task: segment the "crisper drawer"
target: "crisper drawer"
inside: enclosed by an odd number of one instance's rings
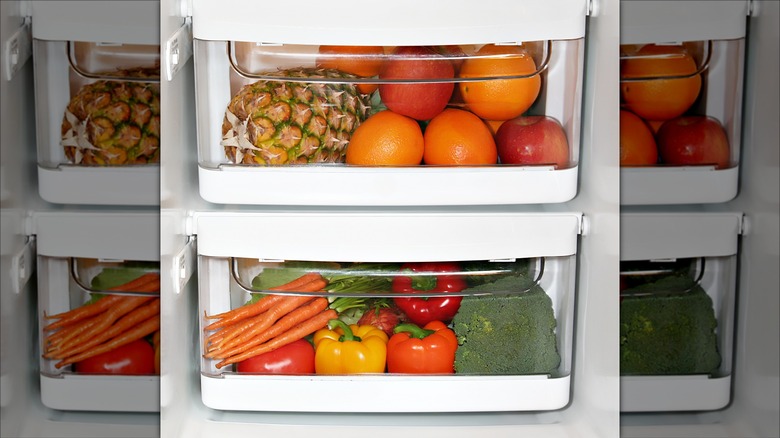
[[[160,298],[159,242],[157,235],[159,216],[155,214],[104,214],[93,212],[89,214],[40,213],[34,220],[38,243],[38,351],[40,355],[40,379],[42,403],[47,407],[60,410],[91,411],[159,412]]]
[[[106,27],[117,21],[126,20],[135,15],[148,16],[145,21],[157,22],[159,9],[149,8],[149,2],[122,2],[106,7],[90,2],[68,2],[67,7],[46,4],[34,9],[33,52],[35,72],[39,191],[43,199],[53,203],[111,205],[159,205],[160,97],[159,87],[160,65],[160,48],[158,40],[124,35],[117,25],[117,33],[108,32]],[[53,20],[52,11],[60,11],[63,15],[56,32],[37,26]],[[88,25],[71,20],[80,13],[88,17]]]
[[[368,30],[357,21],[339,20],[334,32],[311,32],[309,24],[261,27],[247,25],[246,18],[260,7],[253,2],[227,2],[238,9],[248,7],[247,14],[224,13],[235,8],[196,1],[193,6],[193,24],[198,136],[199,187],[201,196],[209,202],[233,204],[312,205],[463,205],[549,203],[570,201],[576,194],[580,144],[583,63],[585,46],[585,1],[571,0],[525,4],[493,0],[484,9],[500,11],[478,29],[466,25],[466,8],[448,12],[448,27],[439,27],[440,19],[417,24],[393,11],[382,11]],[[303,9],[318,17],[333,13],[320,2],[308,1]],[[261,190],[235,190],[239,187],[274,187]]]
[[[725,407],[730,400],[737,265],[737,240],[741,230],[741,214],[637,214],[622,214],[620,321],[621,410],[625,412],[715,410]]]
[[[741,139],[742,97],[747,7],[747,1],[697,1],[663,2],[665,7],[658,7],[657,2],[627,1],[621,11],[621,137],[621,203],[625,205],[715,203],[729,201],[737,195]]]
[[[259,214],[197,213],[195,219],[198,258],[201,395],[204,405],[221,410],[325,412],[441,412],[554,410],[564,407],[570,399],[576,259],[580,214],[457,214],[349,213]],[[313,240],[300,233],[244,233],[231,237],[235,230],[298,230],[304,222],[328,229],[349,224],[350,233],[324,233]],[[353,397],[348,394],[381,393],[382,397]],[[347,394],[334,404],[333,393]],[[425,394],[438,393],[435,404]]]

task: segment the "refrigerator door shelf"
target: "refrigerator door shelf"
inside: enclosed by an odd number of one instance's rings
[[[626,0],[621,2],[620,14],[621,22],[621,44],[676,42],[701,39],[731,39],[744,38],[746,34],[749,0],[730,0],[684,1],[666,0],[662,1],[650,0]]]
[[[78,257],[122,260],[159,261],[159,210],[143,210],[123,211],[36,212],[33,216],[33,224],[34,232],[37,236],[37,252],[39,256],[60,257]]]
[[[392,8],[368,5],[358,0],[350,0],[339,4],[339,10],[335,13],[330,5],[314,0],[307,0],[298,4],[295,20],[277,20],[270,17],[284,17],[290,12],[283,3],[261,5],[251,0],[233,0],[217,3],[206,0],[194,0],[192,4],[193,34],[196,39],[213,40],[259,41],[270,43],[356,45],[438,45],[495,42],[515,42],[551,38],[569,39],[584,37],[588,4],[587,0],[561,0],[524,2],[520,3],[509,0],[489,0],[481,2],[478,10],[469,4],[454,4],[447,7],[410,0],[402,0],[394,3]],[[257,25],[257,16],[269,17],[261,27]]]
[[[256,168],[225,166],[218,170],[201,167],[199,171],[200,194],[205,200],[216,203],[270,205],[357,205],[390,206],[524,204],[567,202],[576,196],[578,167],[554,171],[551,167],[464,167],[432,168],[410,167],[403,168],[339,167],[312,166],[302,167],[270,167]],[[273,187],[273,190],[238,190],[239,187]]]
[[[159,22],[160,10],[159,1],[132,1],[124,0],[107,3],[88,1],[32,1],[33,38],[45,40],[71,40],[97,42],[118,42],[138,44],[159,44]]]
[[[710,166],[686,166],[684,167],[665,167],[621,168],[621,205],[697,204],[726,202],[737,196],[739,168],[735,167],[727,169],[717,170]]]
[[[540,86],[523,114],[552,118],[530,128],[527,142],[521,139],[523,128],[508,129],[499,137],[528,146],[515,148],[530,156],[523,166],[509,163],[501,148],[494,145],[492,132],[473,111],[460,115],[474,121],[473,130],[491,141],[480,145],[502,151],[486,163],[470,165],[361,165],[361,161],[345,164],[351,138],[378,112],[385,107],[383,86],[393,86],[392,79],[355,78],[300,76],[300,68],[312,68],[327,59],[347,58],[344,64],[367,62],[357,55],[320,55],[320,45],[267,45],[252,42],[195,40],[195,74],[203,92],[196,91],[198,136],[199,183],[201,197],[213,203],[271,205],[465,205],[559,203],[573,199],[577,195],[584,38],[565,40],[541,40],[524,42],[522,52],[509,55],[505,62],[533,59],[537,70],[518,75],[487,78],[498,85],[517,81],[537,81]],[[465,80],[451,76],[413,80],[404,86],[427,88],[448,85],[454,90],[467,86]],[[501,62],[507,55],[479,53],[479,45],[461,46],[463,62]],[[495,95],[496,102],[482,101],[488,109],[484,116],[514,119],[522,108],[494,113],[490,110],[501,105]],[[385,46],[383,55],[377,55],[380,63],[407,62],[407,56]],[[284,99],[285,92],[303,96],[293,108]],[[275,190],[241,191],[232,187],[270,186]],[[464,110],[467,105],[456,98],[447,100],[449,107]],[[534,144],[543,144],[551,154],[534,153]],[[282,97],[271,103],[267,87]],[[287,117],[291,122],[274,126],[274,119]],[[374,88],[370,95],[357,91],[369,86]],[[249,121],[247,109],[256,107],[253,118]],[[436,114],[419,115],[436,120]],[[345,94],[345,89],[355,90],[355,95]],[[548,138],[566,138],[561,141],[550,142]],[[336,138],[344,139],[332,146],[330,142]]]
[[[734,256],[738,251],[738,240],[743,228],[743,213],[653,213],[623,212],[621,216],[621,261],[701,257]]]
[[[731,375],[715,377],[704,375],[678,376],[627,376],[621,377],[621,412],[694,411],[716,410],[723,408],[729,404],[730,398]]]
[[[484,377],[408,376],[402,377],[370,376],[351,377],[347,376],[227,376],[220,378],[201,376],[201,388],[204,404],[212,409],[227,410],[309,412],[402,413],[443,412],[484,412],[554,410],[566,406],[569,400],[570,376],[551,378],[547,376],[498,376]],[[340,397],[334,402],[333,394],[343,393],[347,389],[352,394],[382,394],[377,397]],[[420,393],[422,387],[426,394],[436,394],[435,401],[429,397],[411,396]],[[315,391],[311,390],[315,383],[319,388]]]
[[[62,410],[85,411],[147,412],[159,412],[159,395],[160,381],[159,376],[109,376],[77,375],[71,374],[54,377],[42,375],[40,379],[41,397],[44,405],[52,409]]]
[[[159,205],[159,165],[144,165],[128,167],[95,167],[61,166],[55,169],[38,166],[39,191],[42,199],[52,203],[69,204],[151,206]]]

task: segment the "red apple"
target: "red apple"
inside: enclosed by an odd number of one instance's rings
[[[429,120],[443,111],[449,101],[454,89],[454,82],[432,82],[428,83],[384,83],[379,85],[379,91],[382,102],[392,111],[418,120]],[[391,59],[385,62],[379,74],[380,79],[428,80],[437,79],[452,79],[455,74],[453,66],[449,59],[429,47],[405,46],[394,49]]]
[[[730,167],[730,149],[726,134],[722,126],[716,119],[706,116],[682,116],[666,121],[659,129],[656,138],[662,163],[674,165],[715,165],[718,169]]]
[[[540,165],[555,165],[558,169],[567,167],[569,163],[569,148],[566,135],[560,123],[554,118],[547,116],[520,116],[502,123],[496,132],[495,139],[501,164]]]

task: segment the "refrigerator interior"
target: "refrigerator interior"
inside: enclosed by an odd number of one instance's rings
[[[778,345],[777,291],[778,279],[778,184],[780,180],[777,145],[780,140],[776,121],[780,113],[777,82],[778,62],[777,46],[780,11],[776,1],[752,1],[745,5],[746,23],[742,127],[738,193],[729,202],[667,206],[626,207],[621,211],[644,214],[661,212],[675,214],[727,214],[744,213],[743,230],[739,240],[737,259],[736,298],[730,396],[728,404],[720,409],[708,411],[628,413],[621,414],[621,436],[630,437],[694,437],[779,436],[778,409],[779,404],[778,367],[780,363]],[[682,8],[681,2],[653,2],[653,8]],[[712,13],[697,14],[697,18],[714,19],[718,6],[729,7],[724,3],[707,9]],[[677,30],[690,31],[689,38],[695,39],[696,26],[681,26],[677,22]],[[664,20],[673,28],[676,19]]]
[[[33,49],[34,9],[51,6],[58,16],[37,22],[39,30],[49,32],[51,37],[84,41],[104,41],[120,35],[122,26],[105,26],[71,25],[84,17],[83,7],[90,8],[98,16],[112,11],[92,7],[93,2],[74,2],[63,6],[59,1],[47,6],[42,2],[4,1],[2,5],[2,40],[4,48],[17,44],[19,57],[10,56],[12,52],[3,52],[2,105],[2,282],[2,423],[2,435],[18,437],[89,436],[95,437],[130,436],[152,437],[159,436],[159,412],[108,412],[61,410],[48,408],[42,401],[38,325],[39,275],[48,271],[39,269],[37,261],[37,233],[34,215],[86,214],[90,216],[113,211],[121,217],[126,213],[137,211],[131,207],[111,206],[89,208],[48,203],[41,198],[39,188],[35,106],[35,87]],[[141,23],[149,11],[158,12],[158,2],[148,2],[141,5],[123,4],[130,13],[123,18]],[[73,248],[95,246],[96,242],[81,238]],[[6,76],[6,68],[12,60],[18,62],[12,76]],[[152,215],[151,223],[157,223],[157,209],[147,209]],[[135,32],[139,28],[125,25],[126,33]],[[77,398],[77,394],[69,390],[65,397]],[[156,26],[155,20],[146,20],[150,26]],[[69,278],[65,276],[55,276],[57,281]],[[147,393],[154,403],[157,395]],[[54,229],[59,226],[60,220],[56,218]]]
[[[604,103],[617,100],[618,26],[618,2],[597,2],[587,20],[583,74],[582,112],[577,195],[567,202],[519,206],[405,207],[350,207],[337,210],[349,214],[489,214],[553,214],[583,212],[583,235],[579,237],[576,275],[570,399],[566,406],[552,411],[443,413],[351,413],[249,412],[209,409],[202,400],[198,336],[198,282],[195,225],[189,218],[203,214],[311,215],[332,213],[334,207],[220,205],[209,203],[199,197],[195,97],[193,90],[200,86],[191,57],[179,58],[173,78],[162,82],[163,112],[176,115],[165,120],[162,132],[166,148],[161,159],[162,272],[170,268],[174,275],[162,284],[164,349],[161,382],[161,419],[163,436],[188,436],[270,434],[305,436],[315,433],[331,436],[369,433],[383,437],[422,431],[439,436],[470,436],[487,431],[493,436],[515,436],[519,433],[544,436],[618,436],[618,392],[617,345],[604,344],[603,340],[617,336],[617,321],[611,317],[619,308],[604,290],[617,290],[618,268],[618,187],[617,138],[607,134],[617,129],[617,108]],[[181,35],[190,35],[192,11],[171,0],[162,2],[162,47],[182,45]],[[295,35],[283,26],[242,26],[234,28],[236,41],[267,41],[265,32]],[[398,43],[414,44],[414,32],[396,30]],[[345,33],[333,32],[334,43],[350,41]],[[186,46],[181,50],[189,55],[192,47]]]

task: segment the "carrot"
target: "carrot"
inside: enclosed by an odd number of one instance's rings
[[[337,312],[332,309],[328,309],[303,322],[298,324],[288,331],[274,338],[267,342],[252,348],[242,353],[223,360],[216,365],[217,368],[221,368],[276,349],[284,346],[308,335],[326,326],[330,320],[338,317]]]
[[[267,289],[271,291],[295,291],[299,288],[315,280],[323,280],[323,277],[318,273],[310,272],[292,281],[279,286]],[[216,319],[230,317],[238,311],[252,306],[264,300],[262,299],[251,305],[210,316],[205,316],[206,319]],[[303,291],[309,291],[308,289]]]
[[[268,295],[258,300],[257,302],[234,309],[228,312],[223,313],[223,315],[228,315],[217,321],[210,324],[202,329],[205,331],[217,330],[250,317],[263,313],[283,299],[285,295]],[[207,320],[212,317],[206,316]]]
[[[46,338],[46,353],[49,353],[60,348],[65,343],[81,334],[98,323],[101,319],[101,315],[98,315],[61,329]]]
[[[153,297],[128,296],[116,305],[102,314],[99,321],[94,325],[76,337],[71,339],[67,344],[62,344],[59,350],[71,347],[88,341],[95,336],[108,329],[116,320],[140,306],[153,299]]]
[[[91,304],[79,307],[70,311],[70,315],[63,318],[44,327],[43,330],[48,331],[54,330],[79,321],[91,316],[96,315],[108,309],[117,302],[122,300],[122,296],[116,295],[110,295],[112,296],[105,297]],[[57,315],[45,317],[48,319],[54,319],[58,317]]]
[[[160,299],[158,298],[137,308],[131,312],[122,317],[107,330],[100,333],[84,343],[70,346],[64,346],[57,352],[44,357],[52,359],[60,359],[77,354],[121,334],[143,321],[152,316],[159,315],[160,311]]]
[[[252,304],[243,306],[224,313],[225,317],[203,328],[206,331],[215,330],[229,325],[247,318],[257,315],[270,308],[278,302],[283,295],[269,295]],[[297,285],[296,290],[302,292],[312,292],[319,291],[327,285],[327,281],[318,274],[314,274],[320,278],[298,286]],[[206,315],[207,319],[213,318]]]
[[[131,330],[125,332],[119,336],[115,337],[109,341],[89,350],[63,360],[54,365],[58,369],[64,366],[81,361],[112,350],[142,338],[152,333],[160,328],[160,317],[157,315],[146,320]]]
[[[282,317],[293,311],[300,306],[314,299],[314,296],[287,296],[281,302],[264,313],[239,324],[240,328],[232,331],[223,338],[218,346],[221,346],[229,342],[242,343],[254,336],[266,330]]]
[[[223,359],[243,352],[249,349],[281,334],[298,324],[316,315],[324,310],[328,307],[328,300],[323,297],[319,297],[299,307],[282,318],[267,330],[243,342],[229,345],[205,355],[206,358],[212,358]]]
[[[110,295],[88,305],[79,307],[66,312],[50,316],[44,315],[46,319],[57,319],[59,320],[44,327],[44,331],[49,331],[72,324],[83,319],[97,314],[106,310],[122,299],[122,295]],[[109,289],[111,291],[119,291],[152,292],[159,291],[160,287],[160,277],[159,273],[147,273],[125,284]]]

